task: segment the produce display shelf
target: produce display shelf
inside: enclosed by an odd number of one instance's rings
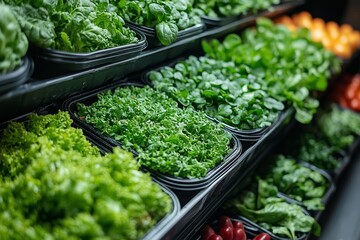
[[[256,18],[263,16],[274,17],[296,8],[304,4],[306,0],[296,0],[283,3],[275,7],[270,11],[264,11],[254,15],[250,15],[222,26],[211,28],[197,35],[176,42],[168,46],[163,46],[144,51],[138,56],[119,62],[98,67],[80,72],[69,74],[48,79],[32,79],[32,81],[4,94],[0,95],[0,122],[6,121],[15,117],[53,103],[58,108],[60,101],[83,92],[93,90],[109,83],[114,83],[125,77],[138,78],[140,73],[164,62],[185,55],[195,55],[200,53],[202,39],[215,38],[220,38],[230,33],[237,32],[255,22]],[[296,125],[294,117],[294,109],[290,108],[280,114],[279,119],[254,145],[247,149],[226,169],[226,173],[219,176],[209,185],[200,190],[190,192],[172,189],[179,198],[181,206],[179,212],[160,228],[151,234],[151,238],[145,237],[145,239],[194,239],[203,225],[229,196],[234,189],[258,167],[269,154],[287,135]],[[360,238],[360,232],[353,233],[352,237],[348,238],[344,229],[356,229],[356,225],[360,220],[357,218],[360,214],[349,214],[354,207],[359,203],[360,196],[356,188],[357,184],[355,179],[348,178],[348,174],[360,176],[360,163],[355,161],[360,158],[360,140],[359,138],[348,157],[351,170],[347,167],[344,171],[342,178],[338,180],[339,188],[345,188],[335,192],[327,205],[328,210],[317,216],[325,227],[320,239],[331,239],[335,236],[340,239],[353,239],[354,234]],[[331,228],[340,220],[348,222],[347,213],[351,218],[353,225],[346,227]],[[359,50],[354,57],[344,62],[343,71],[348,68],[355,58],[359,60]],[[333,77],[333,81],[337,81],[340,74]],[[340,211],[332,210],[340,206]],[[341,233],[334,233],[337,229]],[[344,195],[341,199],[338,195]]]
[[[7,114],[0,114],[0,122],[8,120],[20,115],[34,110],[38,108],[66,98],[72,95],[91,90],[96,88],[104,84],[121,78],[135,72],[140,72],[148,68],[159,64],[167,60],[176,58],[186,53],[195,53],[200,49],[201,40],[205,38],[219,38],[227,34],[238,31],[249,25],[253,24],[258,17],[274,17],[301,6],[307,1],[304,0],[293,0],[295,1],[285,2],[272,8],[271,11],[263,11],[255,15],[250,15],[223,26],[213,28],[206,30],[202,33],[176,42],[168,46],[163,46],[142,52],[139,56],[115,63],[79,72],[47,79],[33,79],[29,82],[9,92],[0,95],[0,111]]]
[[[228,172],[217,179],[207,188],[191,196],[186,192],[180,192],[174,191],[179,198],[182,206],[177,216],[160,231],[158,233],[154,239],[172,239],[176,240],[191,239],[195,236],[204,223],[229,195],[235,186],[249,175],[261,162],[264,157],[281,141],[288,131],[290,131],[294,125],[295,121],[293,117],[295,111],[291,108],[282,113],[279,121],[255,144],[244,152],[237,161],[238,164],[234,164],[226,171]]]

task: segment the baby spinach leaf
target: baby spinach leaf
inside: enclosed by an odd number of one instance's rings
[[[160,23],[156,25],[156,34],[160,42],[164,45],[168,45],[175,41],[177,37],[178,31],[178,30],[177,26],[173,23],[160,22]]]

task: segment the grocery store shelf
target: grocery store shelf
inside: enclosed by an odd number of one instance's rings
[[[257,18],[263,16],[270,17],[274,17],[289,11],[304,4],[306,0],[294,0],[292,1],[286,1],[274,7],[270,10],[261,12],[255,15],[249,15],[223,26],[209,29],[200,34],[174,43],[168,46],[160,47],[145,51],[139,56],[123,61],[88,70],[81,72],[48,79],[39,80],[33,79],[30,82],[0,96],[0,122],[8,120],[41,107],[64,99],[78,93],[91,90],[107,83],[124,77],[132,73],[139,73],[147,68],[157,65],[167,60],[175,58],[185,54],[195,54],[200,51],[201,40],[205,38],[216,38],[221,37],[229,33],[237,32],[245,27],[254,23]]]
[[[352,156],[351,163],[344,172],[342,177],[337,184],[337,189],[329,204],[321,217],[320,222],[323,228],[320,240],[337,239],[360,239],[360,210],[359,206],[360,198],[360,193],[359,189],[360,181],[360,148],[358,147]]]
[[[284,112],[274,126],[254,145],[243,153],[234,165],[231,166],[227,171],[227,173],[223,174],[207,188],[193,195],[188,192],[182,193],[187,197],[189,197],[189,201],[184,203],[182,200],[181,192],[174,192],[179,196],[182,203],[182,207],[178,215],[159,232],[155,239],[179,239],[177,240],[191,239],[197,234],[199,230],[205,222],[223,202],[229,195],[235,186],[243,180],[260,164],[262,160],[286,135],[290,129],[294,126],[293,109],[289,109]]]

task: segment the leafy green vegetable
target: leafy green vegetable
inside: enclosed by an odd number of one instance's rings
[[[301,166],[293,159],[284,157],[283,155],[276,155],[274,164],[268,169],[264,179],[267,183],[276,187],[279,192],[283,193],[296,200],[303,203],[307,210],[324,210],[324,206],[322,199],[328,188],[330,183],[326,178],[319,173],[306,167]]]
[[[120,15],[127,21],[143,26],[155,28],[157,37],[163,45],[168,45],[176,40],[179,30],[183,30],[195,25],[201,23],[200,15],[202,15],[202,11],[198,9],[193,9],[193,0],[110,0],[116,6]]]
[[[17,18],[22,30],[30,42],[38,46],[47,48],[48,47],[53,47],[55,44],[55,40],[56,36],[54,23],[50,21],[50,17],[46,9],[42,7],[38,8],[35,8],[28,4],[22,4],[18,6],[14,4],[10,6],[12,10],[15,14]]]
[[[293,155],[293,158],[310,163],[320,168],[327,170],[337,170],[341,165],[340,161],[343,156],[341,152],[346,151],[349,146],[355,141],[355,137],[358,137],[360,133],[360,115],[352,111],[341,109],[335,105],[329,105],[331,106],[326,106],[320,110],[312,124],[304,129],[300,134],[295,134],[291,137],[295,141],[288,142],[284,149],[294,149],[287,154]]]
[[[1,11],[0,20],[0,74],[4,74],[12,71],[21,65],[22,59],[25,55],[27,51],[28,47],[28,42],[26,37],[22,31],[14,15],[10,9],[6,6],[0,3],[0,13]]]
[[[213,18],[237,16],[241,15],[245,15],[251,12],[256,12],[262,10],[268,9],[274,4],[280,3],[280,0],[254,0],[250,1],[246,0],[194,0],[194,7],[201,9],[205,14],[205,15]]]
[[[230,136],[223,129],[206,118],[205,114],[197,112],[189,108],[180,109],[176,102],[165,95],[154,90],[149,87],[124,87],[98,94],[98,100],[88,107],[83,104],[78,105],[78,115],[87,123],[95,127],[105,135],[121,142],[127,150],[131,148],[137,151],[139,155],[137,159],[140,165],[159,172],[185,178],[199,178],[205,176],[207,172],[223,160],[229,152],[229,146]]]
[[[354,141],[356,136],[360,136],[360,115],[357,113],[349,110],[341,109],[334,104],[332,104],[329,108],[324,110],[320,112],[316,120],[316,125],[317,127],[323,135],[335,149],[343,149],[351,145]]]
[[[260,19],[257,23],[256,30],[250,29],[245,30],[241,37],[234,34],[229,34],[221,44],[218,40],[213,40],[209,42],[203,42],[203,48],[208,56],[219,60],[235,62],[236,66],[246,65],[251,69],[253,74],[261,77],[266,80],[264,84],[269,91],[270,96],[282,102],[287,102],[292,104],[296,111],[296,119],[302,123],[309,123],[319,104],[318,101],[311,96],[310,91],[318,90],[321,91],[325,90],[327,86],[327,80],[331,74],[331,69],[335,72],[339,71],[340,67],[340,60],[335,57],[335,55],[325,50],[321,44],[313,42],[308,31],[303,29],[295,33],[280,25],[274,25],[269,19]]]
[[[280,237],[286,237],[290,239],[296,239],[303,233],[308,233],[312,232],[315,236],[319,236],[321,231],[318,223],[310,216],[304,213],[301,207],[295,204],[286,203],[284,199],[277,197],[277,191],[275,187],[260,179],[258,179],[255,183],[250,185],[247,189],[243,190],[239,193],[234,194],[225,204],[226,208],[233,211],[236,209],[239,214],[251,220]]]
[[[49,48],[71,52],[90,52],[138,42],[135,32],[124,26],[124,20],[114,11],[114,7],[106,1],[75,0],[71,1],[52,1],[40,0],[36,2],[30,1],[21,2],[6,0],[16,14],[22,29],[32,43],[40,47]]]
[[[297,150],[297,159],[311,164],[322,169],[330,170],[334,170],[340,167],[340,163],[338,154],[338,150],[332,146],[323,138],[316,135],[319,135],[314,133],[308,132],[301,134],[300,139],[300,143],[298,146],[294,146]]]
[[[5,130],[1,138],[2,147],[0,156],[2,167],[2,175],[4,164],[10,166],[11,174],[5,172],[4,179],[0,186],[0,236],[5,239],[72,239],[139,239],[171,210],[171,199],[151,179],[150,175],[140,172],[136,162],[130,153],[115,147],[114,152],[101,157],[98,149],[92,146],[86,140],[81,131],[70,126],[71,122],[68,113],[60,112],[55,115],[40,116],[32,115],[27,123],[12,123]]]
[[[156,25],[156,29],[157,35],[159,39],[163,45],[169,45],[176,40],[178,31],[178,27],[173,23],[160,22],[160,23]]]
[[[53,144],[66,150],[73,150],[78,152],[85,156],[91,155],[98,156],[99,154],[99,150],[91,145],[85,138],[80,129],[72,128],[71,125],[72,122],[69,116],[66,112],[59,112],[58,114],[54,115],[39,116],[34,114],[29,116],[29,121],[24,123],[12,122],[4,129],[1,136],[0,143],[2,147],[0,150],[0,171],[1,177],[6,179],[8,178],[13,179],[20,174],[24,172],[27,167],[33,160],[33,154],[29,154],[29,151],[40,151],[40,144],[45,139]]]
[[[246,130],[260,128],[270,126],[278,115],[279,111],[284,109],[284,105],[280,102],[270,97],[262,86],[263,80],[250,74],[246,66],[236,67],[234,63],[215,60],[205,57],[197,58],[191,55],[187,60],[181,61],[172,68],[166,67],[157,72],[153,71],[149,73],[149,79],[154,84],[156,89],[165,92],[185,106],[193,106],[197,109],[203,111],[210,116],[222,122],[237,128]]]

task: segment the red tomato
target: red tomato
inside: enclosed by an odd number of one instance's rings
[[[233,238],[233,228],[232,228],[229,226],[225,226],[221,228],[219,234],[224,240],[232,240]]]
[[[219,235],[215,234],[213,235],[208,239],[211,240],[225,240]]]
[[[230,218],[226,216],[221,216],[219,219],[219,226],[220,228],[225,227],[231,227],[233,230],[233,227],[232,222]]]
[[[270,234],[269,236],[267,233],[262,233],[258,235],[252,240],[271,240]]]
[[[233,240],[245,240],[247,239],[246,234],[244,230],[245,229],[239,228],[234,228],[233,233]]]
[[[346,89],[345,96],[348,100],[351,100],[355,97],[356,93],[356,89],[353,88],[353,87],[349,87]]]
[[[351,108],[356,111],[360,111],[360,99],[355,98],[351,100],[350,105]]]
[[[245,229],[243,223],[239,221],[232,221],[232,226],[233,224],[234,229],[239,228],[243,229],[245,232]]]
[[[202,228],[202,240],[209,240],[211,236],[215,234],[215,231],[209,226],[208,225],[204,225]]]

